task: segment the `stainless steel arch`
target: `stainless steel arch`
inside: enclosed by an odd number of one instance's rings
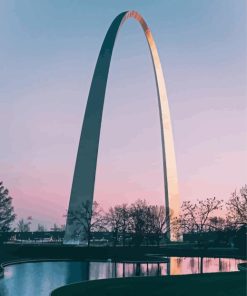
[[[74,211],[83,202],[89,200],[92,204],[93,198],[98,150],[102,116],[108,75],[114,44],[120,27],[127,19],[132,18],[136,19],[142,27],[148,43],[152,59],[154,69],[158,98],[161,132],[164,178],[165,202],[168,216],[171,213],[178,216],[179,210],[179,199],[177,177],[176,164],[170,115],[163,73],[157,49],[150,30],[145,21],[140,14],[134,11],[128,11],[120,14],[115,18],[107,32],[100,51],[96,65],[90,89],[81,133],[75,168],[69,204],[69,210]],[[67,221],[64,242],[68,242],[72,240],[75,226]],[[175,239],[172,231],[171,238]]]

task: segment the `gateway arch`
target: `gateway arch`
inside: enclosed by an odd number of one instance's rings
[[[163,73],[156,45],[152,36],[151,32],[142,16],[137,11],[127,11],[118,15],[113,21],[107,32],[100,51],[94,72],[88,97],[81,133],[77,155],[69,204],[69,211],[73,211],[78,210],[82,203],[88,201],[92,204],[93,200],[98,151],[103,109],[109,69],[115,41],[119,30],[126,20],[133,18],[139,22],[145,34],[148,43],[153,64],[158,100],[160,122],[163,164],[164,186],[166,214],[177,216],[179,212],[179,200],[177,176],[176,163],[170,114]],[[74,224],[69,223],[67,218],[64,243],[68,243],[73,240],[73,235],[76,229]],[[171,229],[170,236],[174,241],[175,237]]]

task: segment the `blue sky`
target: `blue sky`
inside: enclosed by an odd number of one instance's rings
[[[235,1],[224,0],[150,1],[23,1],[1,0],[0,5],[0,122],[1,129],[0,178],[9,189],[14,199],[14,204],[19,218],[32,215],[36,221],[49,225],[54,222],[62,223],[62,216],[67,208],[78,142],[86,101],[97,56],[105,34],[114,17],[124,10],[136,10],[144,16],[155,38],[164,70],[173,127],[181,200],[203,198],[213,196],[226,199],[234,189],[241,187],[246,181],[246,76],[247,72],[246,47],[246,2],[241,0]],[[122,28],[115,46],[108,82],[99,155],[95,197],[106,207],[124,200],[130,202],[139,197],[152,202],[163,202],[161,151],[156,90],[151,60],[144,35],[139,25],[133,20],[129,20]]]

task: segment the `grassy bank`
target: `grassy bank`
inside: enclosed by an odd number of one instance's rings
[[[12,260],[29,258],[30,259],[61,259],[84,260],[105,260],[109,258],[113,260],[139,260],[146,258],[146,254],[159,254],[165,256],[190,257],[205,257],[238,258],[245,259],[246,255],[240,253],[237,249],[223,248],[205,249],[197,248],[191,245],[181,244],[158,247],[147,246],[137,247],[83,247],[63,245],[29,244],[8,244],[0,246],[0,262]]]
[[[246,272],[232,272],[230,273],[222,273],[202,274],[165,277],[146,277],[114,279],[92,281],[64,286],[54,291],[51,295],[54,296],[80,296],[84,295],[91,296],[135,296],[139,295],[144,296],[170,296],[168,295],[177,296],[224,296],[246,296]]]

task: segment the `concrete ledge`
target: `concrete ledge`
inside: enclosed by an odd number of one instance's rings
[[[154,295],[158,296],[169,295],[175,295],[206,296],[210,295],[219,296],[233,296],[231,295],[245,296],[246,277],[244,273],[240,272],[229,272],[225,273],[220,273],[201,274],[185,275],[166,276],[154,277],[135,277],[99,280],[87,281],[63,286],[56,289],[51,292],[50,296],[80,296],[85,295],[90,296],[94,295],[109,296],[127,296],[125,295],[131,296],[138,295],[147,296]]]

